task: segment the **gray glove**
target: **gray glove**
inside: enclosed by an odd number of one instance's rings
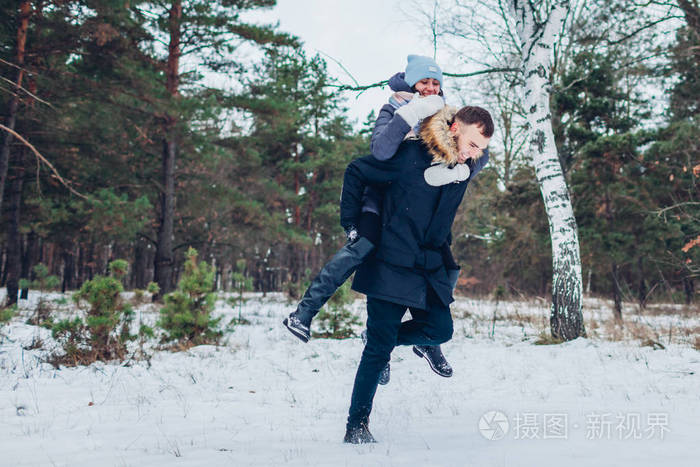
[[[438,95],[432,95],[424,97],[420,97],[420,93],[416,93],[410,102],[397,109],[394,114],[400,116],[412,128],[421,120],[436,113],[444,107],[445,103],[442,97]]]
[[[470,168],[465,164],[457,164],[453,169],[443,163],[438,164],[434,164],[424,171],[424,178],[427,183],[432,186],[442,186],[451,183],[457,183],[466,180],[470,174]]]

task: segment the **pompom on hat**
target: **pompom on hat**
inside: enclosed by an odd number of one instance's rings
[[[419,81],[426,78],[431,78],[438,79],[442,88],[443,78],[441,69],[433,59],[429,57],[417,55],[408,55],[407,60],[408,61],[405,73],[405,80],[408,85],[412,87]]]

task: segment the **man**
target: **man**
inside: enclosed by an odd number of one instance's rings
[[[395,92],[381,109],[375,123],[370,144],[373,156],[380,161],[392,158],[404,139],[415,138],[423,119],[436,113],[445,106],[442,87],[443,76],[440,68],[432,58],[416,55],[409,55],[405,72],[397,73],[389,79],[389,86]],[[283,323],[292,334],[303,342],[308,342],[311,335],[310,327],[312,320],[326,302],[368,256],[372,254],[379,237],[381,228],[380,210],[382,191],[368,185],[363,194],[363,205],[361,217],[356,222],[356,230],[348,230],[349,242],[338,251],[311,282],[294,312],[290,313]],[[426,346],[413,349],[418,356],[425,358],[434,372],[443,377],[452,377],[452,369],[442,353],[440,346]],[[466,179],[467,166],[448,167],[440,164],[430,168],[426,180],[436,186]],[[445,252],[451,259],[446,263],[454,265],[448,272],[456,282],[458,274],[458,268],[452,259],[448,248]],[[389,384],[390,368],[388,363],[380,376],[379,385]],[[355,241],[358,235],[363,238],[359,241]]]
[[[489,112],[479,107],[466,106],[458,111],[448,106],[424,121],[418,139],[404,141],[393,158],[381,162],[370,156],[354,160],[346,169],[341,202],[341,223],[346,230],[352,229],[361,213],[363,188],[368,185],[383,185],[386,191],[383,199],[381,236],[374,255],[361,265],[355,275],[352,289],[367,295],[367,342],[356,374],[344,441],[350,443],[376,442],[368,430],[369,417],[380,374],[389,361],[391,352],[396,345],[433,346],[446,342],[451,338],[453,329],[449,306],[452,301],[452,285],[448,277],[444,251],[449,249],[450,230],[457,210],[469,182],[487,163],[488,155],[482,156],[495,129]],[[433,163],[454,166],[464,162],[469,174],[453,183],[437,186],[429,180]],[[401,323],[402,317],[409,307],[414,319]]]

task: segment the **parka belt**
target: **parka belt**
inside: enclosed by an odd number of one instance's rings
[[[416,253],[397,249],[381,245],[376,254],[376,258],[390,264],[403,267],[420,269],[432,272],[443,266],[443,259],[440,251],[435,249],[421,249]]]

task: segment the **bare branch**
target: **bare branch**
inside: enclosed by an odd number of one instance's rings
[[[455,73],[443,72],[443,76],[454,77],[469,77],[486,74],[495,73],[511,72],[515,72],[519,71],[519,68],[505,67],[503,68],[493,68],[467,73]]]
[[[467,73],[455,73],[443,72],[443,76],[462,78],[492,73],[516,72],[520,69],[507,67],[505,68],[493,68]],[[355,86],[347,85],[327,85],[330,87],[336,87],[340,91],[365,91],[372,88],[378,87],[382,87],[388,84],[388,80],[384,80],[379,82],[367,85],[360,85],[353,79],[356,84]]]
[[[2,63],[9,66],[17,69],[23,71],[29,75],[29,74],[33,74],[28,70],[11,62],[9,62],[0,58],[0,63]]]
[[[1,124],[0,125],[0,129],[7,131],[11,134],[31,150],[35,155],[39,159],[50,168],[56,178],[72,193],[84,199],[88,199],[88,197],[78,192],[69,185],[60,175],[53,165],[30,143],[20,135],[13,130]]]
[[[0,79],[12,85],[16,88],[18,88],[36,100],[48,106],[53,108],[53,106],[49,103],[41,99],[23,87],[12,81],[4,77],[0,76]]]
[[[328,54],[320,50],[316,49],[318,53],[319,53],[327,57],[339,66],[350,78],[355,84],[355,86],[360,86],[360,84],[341,62]],[[375,86],[370,86],[373,87]]]
[[[660,209],[652,211],[653,212],[657,214],[659,216],[661,216],[667,211],[680,208],[686,206],[691,206],[700,205],[700,202],[695,202],[690,201],[686,202],[683,202],[676,204]]]
[[[369,89],[377,87],[382,87],[388,84],[388,80],[384,80],[379,82],[367,85],[359,85],[355,86],[345,85],[339,85],[329,84],[328,87],[336,87],[340,91],[361,91],[363,92]]]

